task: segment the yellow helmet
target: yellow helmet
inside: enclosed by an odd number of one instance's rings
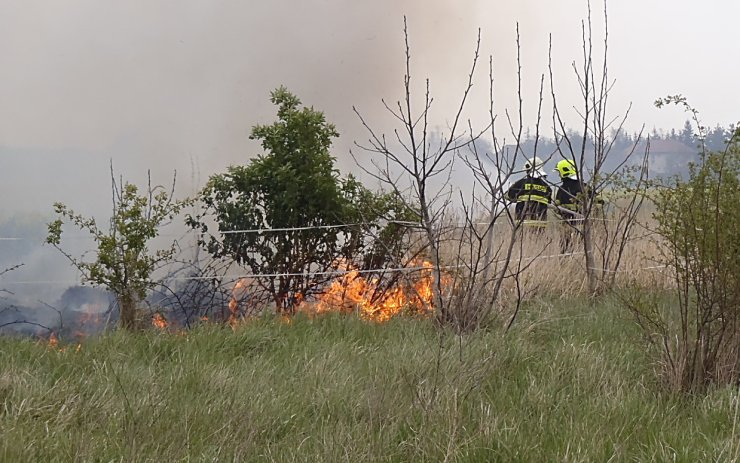
[[[556,165],[556,171],[560,174],[561,178],[569,177],[577,174],[576,164],[572,160],[564,159],[559,161]]]

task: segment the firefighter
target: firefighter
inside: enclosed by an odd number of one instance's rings
[[[525,176],[514,183],[505,194],[506,199],[515,202],[515,217],[518,224],[522,224],[533,230],[542,230],[547,224],[547,212],[548,206],[551,202],[552,189],[545,180],[546,174],[543,169],[544,163],[538,156],[527,160],[524,166]]]
[[[565,220],[574,220],[579,216],[580,202],[583,198],[583,190],[582,185],[577,176],[577,170],[574,162],[567,159],[563,159],[557,163],[555,171],[560,175],[561,183],[557,190],[555,197],[555,205],[560,213],[561,217]]]
[[[583,199],[583,186],[578,178],[576,166],[574,162],[568,159],[563,159],[557,163],[555,171],[560,175],[561,183],[557,188],[554,204],[562,220],[561,232],[561,250],[563,253],[572,251],[572,247],[578,232],[577,227],[578,223],[577,219],[582,218],[581,211],[582,213],[581,203]]]

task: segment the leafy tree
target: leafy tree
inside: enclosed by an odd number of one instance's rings
[[[410,216],[400,201],[393,202],[393,194],[381,195],[370,192],[353,177],[340,179],[329,151],[332,141],[338,134],[334,126],[327,122],[323,113],[312,108],[301,106],[301,101],[283,86],[271,92],[271,100],[277,107],[277,121],[271,124],[253,126],[250,138],[260,140],[264,153],[245,166],[230,166],[225,173],[212,176],[200,196],[205,206],[202,214],[188,219],[189,225],[205,234],[208,230],[208,215],[218,224],[219,235],[202,239],[201,243],[216,258],[229,257],[255,275],[263,275],[255,279],[280,311],[293,311],[296,302],[321,289],[322,284],[334,276],[330,273],[343,261],[353,261],[378,242],[367,237],[385,234],[385,238],[398,241],[403,234],[390,225],[381,229],[356,224],[374,222],[383,217],[404,221]]]
[[[54,203],[54,210],[58,217],[48,225],[47,243],[61,251],[81,273],[83,282],[104,287],[115,295],[120,313],[119,323],[122,328],[130,330],[136,328],[136,311],[138,304],[155,284],[151,277],[154,271],[172,258],[176,250],[176,244],[153,252],[149,251],[149,243],[158,236],[160,228],[178,214],[188,201],[176,201],[172,199],[172,190],[168,192],[163,186],[148,186],[146,193],[141,193],[136,185],[126,182],[119,185],[113,179],[113,213],[107,230],[100,228],[94,218],[87,218],[61,203]],[[89,261],[74,257],[60,247],[62,230],[65,220],[90,234],[97,245],[96,259]]]

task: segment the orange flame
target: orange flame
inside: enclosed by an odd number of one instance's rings
[[[48,339],[47,344],[48,348],[60,352],[64,352],[67,350],[67,346],[63,345],[60,345],[60,342],[55,332],[51,332]],[[81,350],[81,346],[82,345],[78,344],[74,352],[78,352]]]
[[[434,276],[432,263],[427,261],[411,261],[408,267],[422,267],[417,270],[409,272],[394,285],[389,288],[381,288],[378,278],[365,278],[358,270],[341,261],[334,267],[348,272],[333,280],[325,292],[316,301],[305,301],[298,295],[297,311],[314,314],[337,311],[343,313],[357,312],[364,319],[380,323],[384,322],[402,313],[406,313],[427,316],[434,313]],[[228,306],[230,314],[228,320],[229,326],[235,327],[240,319],[239,301],[244,295],[250,282],[247,278],[236,280]],[[442,290],[449,285],[451,279],[450,275],[442,274],[441,279]],[[290,318],[283,313],[279,321],[290,324]],[[205,316],[200,320],[208,320]]]
[[[161,330],[162,330],[166,329],[169,325],[168,321],[159,313],[155,313],[152,318],[152,325]]]
[[[426,261],[419,263],[411,263],[412,267],[417,266],[424,267],[419,272],[409,273],[408,277],[379,295],[375,295],[379,291],[378,278],[366,279],[356,269],[352,269],[341,277],[333,281],[327,289],[311,309],[305,303],[300,309],[321,313],[331,311],[338,311],[346,313],[357,310],[362,318],[381,323],[405,311],[412,314],[429,315],[433,313],[433,289],[434,281],[432,264]],[[443,287],[449,283],[449,276],[443,274],[442,279]]]
[[[105,320],[103,317],[103,312],[97,311],[90,311],[84,310],[79,313],[75,331],[71,333],[70,338],[78,341],[87,337],[91,333],[95,333],[100,332]],[[87,304],[82,307],[88,306],[88,308],[92,307],[92,309],[98,309],[97,307]]]
[[[239,312],[238,301],[245,291],[248,281],[246,278],[241,278],[237,280],[237,281],[232,290],[232,295],[230,300],[228,306],[230,313],[228,320],[228,324],[233,327],[235,327],[238,321],[239,316]]]

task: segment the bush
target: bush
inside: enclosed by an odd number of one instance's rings
[[[299,99],[282,86],[271,93],[271,100],[277,107],[277,122],[252,127],[251,138],[260,141],[265,152],[245,165],[229,166],[227,172],[211,176],[200,196],[203,207],[202,214],[188,217],[187,224],[202,234],[200,243],[215,259],[231,259],[255,277],[257,284],[250,288],[251,303],[255,310],[262,310],[266,303],[273,303],[277,311],[293,313],[300,302],[322,291],[342,265],[384,267],[404,253],[403,241],[408,229],[392,222],[418,220],[395,192],[377,193],[368,190],[353,176],[340,178],[330,151],[332,141],[338,134],[333,124],[327,122],[323,113],[311,107],[304,107]],[[209,227],[215,222],[219,233],[209,234]]]
[[[660,349],[664,358],[666,377],[673,388],[685,392],[702,392],[712,385],[740,384],[740,131],[736,131],[724,152],[702,153],[699,163],[690,166],[690,173],[687,181],[675,178],[662,187],[656,197],[656,210],[657,232],[665,243],[663,255],[667,266],[673,270],[678,298],[675,306],[661,309],[653,302],[633,298],[631,305],[641,325],[651,334],[650,338]]]
[[[158,237],[162,227],[169,223],[191,200],[173,200],[174,180],[170,192],[160,185],[152,187],[150,179],[146,190],[141,190],[135,185],[128,182],[116,183],[111,167],[111,175],[113,195],[113,209],[108,228],[100,227],[94,218],[89,218],[77,213],[63,203],[55,203],[54,208],[57,218],[48,224],[47,244],[51,244],[60,251],[81,274],[82,282],[105,288],[115,295],[120,315],[119,323],[122,328],[132,330],[138,328],[137,314],[139,302],[145,298],[147,292],[157,284],[152,278],[153,273],[171,260],[177,249],[176,243],[152,252],[149,247],[154,239]],[[60,247],[63,226],[65,221],[90,234],[96,244],[96,257],[87,261],[84,256],[77,258]]]

